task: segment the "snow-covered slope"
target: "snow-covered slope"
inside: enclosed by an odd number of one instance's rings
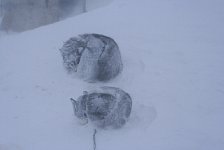
[[[87,8],[87,10],[91,10],[105,6],[111,3],[113,0],[86,0]]]
[[[119,87],[128,92],[133,98],[133,109],[130,120],[122,129],[114,130],[99,131],[97,135],[97,150],[135,150],[139,149],[144,150],[196,150],[200,149],[207,150],[220,150],[224,148],[224,122],[223,118],[224,110],[224,27],[224,1],[218,0],[181,0],[116,0],[108,6],[66,20],[61,22],[19,34],[5,36],[1,36],[0,43],[0,150],[83,150],[92,149],[92,139],[93,129],[91,125],[80,126],[74,117],[70,97],[76,98],[85,90],[90,90],[103,85]],[[59,49],[67,39],[81,33],[100,33],[113,37],[119,45],[124,63],[124,69],[121,75],[114,80],[106,83],[89,84],[67,75],[63,67]]]

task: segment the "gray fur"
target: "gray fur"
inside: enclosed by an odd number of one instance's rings
[[[113,39],[99,34],[84,34],[77,37],[70,38],[67,42],[65,42],[63,46],[60,50],[63,58],[64,64],[64,66],[69,73],[75,73],[80,77],[90,82],[101,81],[106,81],[111,79],[115,77],[122,71],[123,67],[121,56],[118,45],[116,43]]]
[[[77,101],[76,101],[72,99],[74,110],[75,116],[80,119],[87,119],[92,122],[92,123],[98,127],[103,128],[110,127],[115,128],[119,128],[121,127],[127,122],[130,115],[132,106],[132,102],[131,98],[129,94],[118,88],[112,87],[103,87],[98,90],[94,92],[90,92],[83,95],[79,97]]]

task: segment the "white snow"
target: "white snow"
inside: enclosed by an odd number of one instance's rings
[[[86,6],[87,4],[86,8],[87,6],[87,11],[93,10],[97,8],[99,8],[103,6],[105,6],[111,3],[113,0],[86,0]]]
[[[181,0],[116,0],[111,4],[93,11],[50,25],[18,34],[0,36],[0,150],[85,150],[93,148],[92,138],[93,130],[92,125],[80,126],[74,117],[70,97],[76,98],[81,95],[83,90],[91,90],[96,87],[108,85],[118,87],[129,93],[133,100],[133,109],[130,120],[122,129],[114,130],[99,131],[96,136],[97,140],[97,150],[141,150],[212,150],[219,150],[224,149],[224,60],[224,1],[218,0]],[[71,37],[83,33],[100,33],[114,38],[121,50],[124,66],[122,74],[110,82],[90,84],[68,75],[63,68],[61,56],[59,50],[65,41]]]

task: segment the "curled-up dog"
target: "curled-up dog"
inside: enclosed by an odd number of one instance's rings
[[[129,119],[132,107],[132,100],[129,94],[118,88],[112,87],[103,87],[93,92],[84,92],[84,94],[77,99],[77,101],[71,98],[73,104],[74,112],[75,116],[81,120],[87,123],[89,121],[90,121],[95,125],[100,128],[119,128],[123,126],[128,120]]]
[[[121,56],[117,43],[111,38],[103,35],[97,34],[83,34],[76,37],[71,38],[65,42],[62,48],[60,49],[63,59],[64,66],[68,73],[72,73],[85,80],[89,82],[103,81],[107,81],[115,77],[122,71],[123,67]]]

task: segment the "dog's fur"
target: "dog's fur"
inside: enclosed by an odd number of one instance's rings
[[[129,94],[118,88],[110,87],[102,87],[102,88],[94,92],[84,92],[84,94],[77,99],[79,100],[70,99],[72,100],[75,116],[83,120],[83,119],[87,119],[89,120],[98,127],[103,128],[111,127],[114,128],[119,128],[123,126],[127,121],[130,115],[132,106],[132,102],[131,98]]]
[[[79,37],[74,37],[68,40],[63,46],[60,50],[63,57],[64,65],[66,69],[69,73],[77,73],[78,76],[90,82],[101,81],[106,81],[111,79],[118,75],[122,70],[123,66],[120,53],[119,48],[115,41],[111,38],[107,37],[103,35],[95,34],[84,34],[82,35],[77,36]]]

